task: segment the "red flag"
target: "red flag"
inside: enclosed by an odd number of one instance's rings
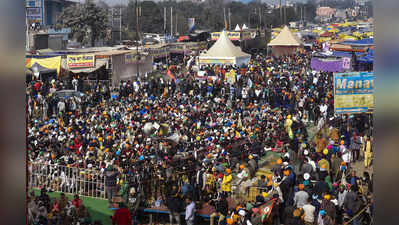
[[[167,75],[173,80],[175,81],[173,82],[176,82],[176,78],[175,77],[169,69],[168,68]]]

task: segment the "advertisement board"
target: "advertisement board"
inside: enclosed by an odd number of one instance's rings
[[[125,64],[131,64],[144,63],[146,59],[145,55],[138,55],[135,53],[127,53],[129,54],[125,54]]]
[[[245,32],[242,32],[242,40],[250,40],[251,38],[251,32],[247,31],[243,31]]]
[[[155,58],[160,58],[167,57],[169,53],[169,49],[167,47],[163,47],[163,48],[154,49],[150,49],[148,50],[149,54],[153,56]]]
[[[227,32],[227,35],[230,40],[240,40],[240,32]],[[218,40],[218,39],[220,36],[221,32],[215,32],[211,33],[211,39],[214,41]]]
[[[69,55],[68,54],[67,59],[68,68],[72,69],[77,68],[90,68],[95,66],[95,55]]]
[[[42,16],[42,12],[40,7],[29,7],[31,8],[26,8],[26,12],[28,20],[41,20]]]
[[[374,107],[374,74],[371,72],[351,72],[347,73],[334,73],[334,106],[336,114],[350,114],[357,113],[372,112]]]
[[[183,54],[185,51],[185,46],[183,45],[170,45],[169,47],[169,51],[170,53],[174,53]]]
[[[30,24],[31,23],[36,22],[42,24],[43,26],[44,11],[43,6],[44,8],[44,0],[26,0],[26,17]]]
[[[199,59],[199,63],[202,64],[234,64],[234,59]]]

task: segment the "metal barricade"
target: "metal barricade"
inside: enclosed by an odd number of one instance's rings
[[[87,169],[56,165],[50,165],[46,163],[38,163],[28,162],[28,185],[29,189],[35,188],[40,189],[44,187],[50,188],[52,191],[61,192],[72,194],[78,194],[83,196],[104,199],[106,198],[105,189],[105,176],[100,170],[94,169]]]
[[[262,187],[251,186],[250,188],[249,186],[248,193],[248,200],[251,201],[256,201],[256,197],[260,195],[261,195],[262,192],[268,192],[267,189],[268,188]]]
[[[252,186],[244,187],[240,185],[232,185],[232,195],[235,199],[239,199],[252,202],[255,202],[258,195],[261,195],[262,192],[268,192],[267,189],[268,188],[262,187]]]

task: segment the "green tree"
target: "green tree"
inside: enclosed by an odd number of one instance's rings
[[[106,37],[108,25],[108,20],[107,11],[95,5],[92,0],[86,0],[84,4],[76,4],[64,9],[61,14],[58,20],[59,24],[63,27],[67,27],[71,28],[71,36],[83,44],[87,44],[90,42],[91,46],[94,46],[95,42],[102,39]]]

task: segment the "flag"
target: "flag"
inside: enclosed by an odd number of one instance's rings
[[[261,215],[262,221],[263,222],[264,222],[269,219],[272,210],[275,202],[275,199],[273,199],[260,206],[259,209],[260,207],[260,212],[262,216]]]
[[[176,79],[172,72],[168,69],[167,74],[169,78],[171,78],[176,84]]]

